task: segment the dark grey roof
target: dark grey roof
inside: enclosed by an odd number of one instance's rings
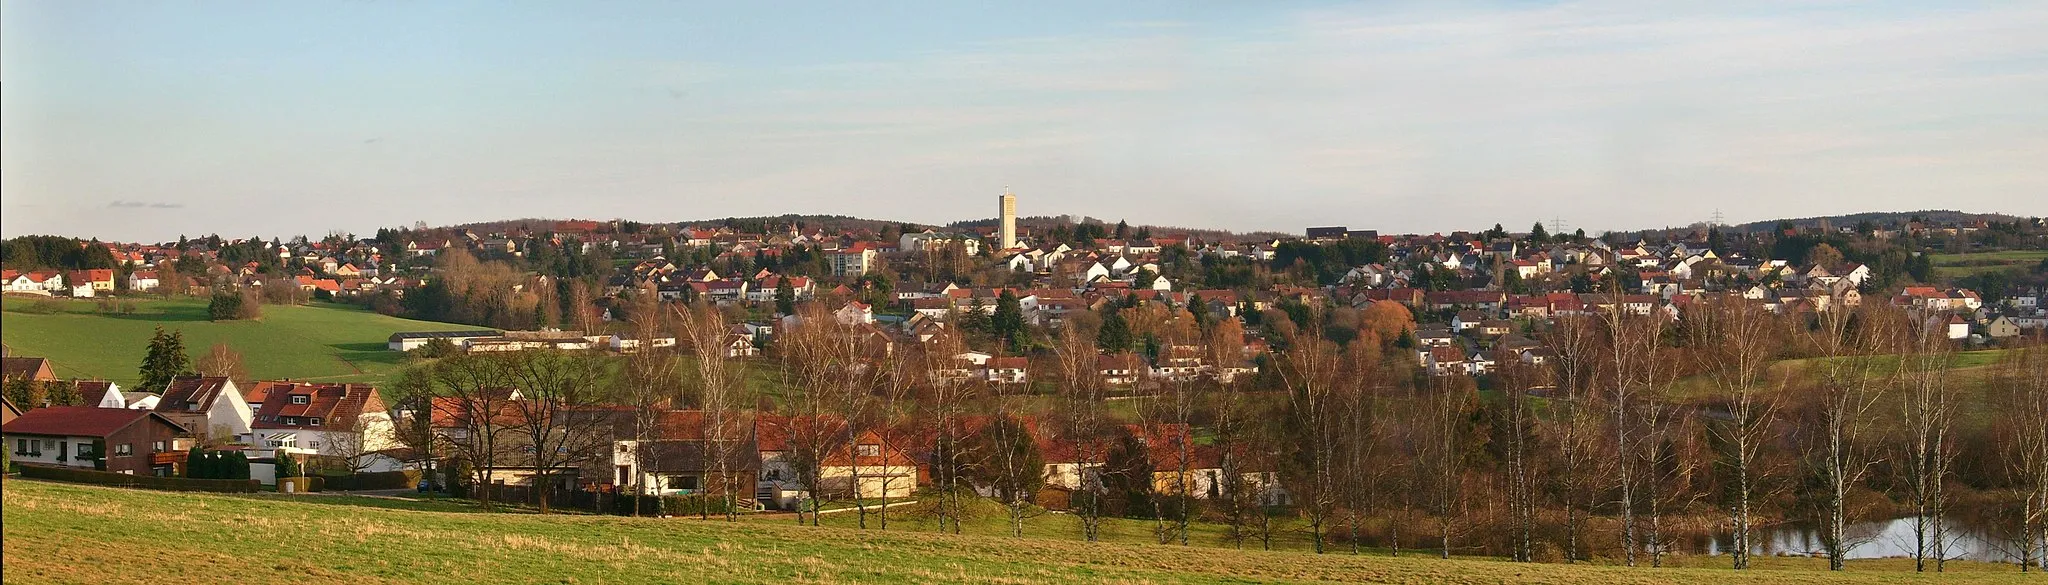
[[[401,332],[393,333],[387,341],[397,341],[409,339],[458,338],[499,336],[502,332],[495,330],[467,330],[465,331],[436,331],[414,332]]]

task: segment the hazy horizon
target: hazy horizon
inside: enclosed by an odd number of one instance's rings
[[[2048,22],[2048,6],[2020,4],[1719,3],[1685,8],[1622,2],[1506,3],[1035,3],[1028,6],[618,3],[571,5],[532,2],[107,4],[0,0],[0,232],[161,242],[185,234],[281,236],[532,217],[666,221],[787,214],[828,214],[935,224],[990,217],[1005,185],[1018,194],[1020,216],[1069,215],[1206,229],[1295,232],[1316,224],[1423,234],[1561,219],[1588,232],[1690,225],[1720,212],[1729,223],[1877,211],[1951,210],[2048,215]]]

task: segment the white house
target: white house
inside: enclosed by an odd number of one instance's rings
[[[224,377],[179,376],[167,386],[154,410],[178,425],[199,434],[220,438],[237,439],[250,432],[254,416],[241,391],[232,381]]]
[[[290,452],[345,457],[361,457],[373,452],[399,447],[392,418],[387,407],[374,387],[368,385],[297,382],[271,382],[272,386],[263,401],[263,408],[254,418],[247,442],[256,447]]]
[[[144,292],[155,290],[160,286],[158,275],[155,271],[135,271],[129,275],[129,288],[131,291]]]
[[[874,323],[874,314],[871,306],[857,301],[850,301],[835,313],[835,317],[840,323],[850,325]]]

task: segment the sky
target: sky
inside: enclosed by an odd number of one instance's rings
[[[930,223],[994,217],[999,193],[1016,192],[1020,215],[1073,215],[1160,225],[1295,232],[1321,225],[1422,233],[1559,221],[1587,232],[1687,225],[1722,214],[1730,223],[1877,210],[1939,209],[2048,215],[2048,3],[1718,2],[1059,2],[1000,3],[363,1],[251,2],[97,2],[0,0],[0,235],[45,233],[156,242],[187,234],[283,236],[532,217],[676,221],[789,213],[834,214]]]

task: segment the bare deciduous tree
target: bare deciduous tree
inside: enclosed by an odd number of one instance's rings
[[[1723,446],[1718,462],[1731,475],[1726,494],[1732,545],[1729,553],[1733,569],[1747,569],[1754,544],[1753,532],[1757,524],[1753,507],[1767,495],[1758,492],[1777,471],[1762,456],[1778,413],[1777,395],[1783,384],[1773,385],[1770,375],[1770,364],[1779,354],[1783,338],[1782,325],[1761,307],[1733,298],[1695,304],[1686,314],[1687,354],[1721,398],[1726,418],[1708,427]]]
[[[2048,346],[2035,346],[2008,353],[1995,368],[1992,381],[2009,436],[2005,441],[2004,462],[2011,481],[2016,489],[2019,507],[2016,525],[2008,532],[2022,572],[2035,568],[2048,570]]]
[[[1820,540],[1831,570],[1842,571],[1849,550],[1856,544],[1848,530],[1850,493],[1866,476],[1873,458],[1868,433],[1872,422],[1872,415],[1901,360],[1881,353],[1894,348],[1904,332],[1904,314],[1866,304],[1860,311],[1836,310],[1822,313],[1810,334],[1823,356],[1815,366],[1816,387],[1809,392],[1811,405],[1804,421],[1805,466],[1818,487]]]
[[[197,373],[204,376],[226,377],[238,384],[248,384],[252,380],[246,368],[243,356],[223,342],[212,345],[207,354],[200,357],[194,364]]]
[[[1053,350],[1054,382],[1058,386],[1059,410],[1057,417],[1059,441],[1068,445],[1072,461],[1059,462],[1073,466],[1075,476],[1071,494],[1070,511],[1079,519],[1084,540],[1091,542],[1099,541],[1104,513],[1105,488],[1097,466],[1106,459],[1113,422],[1106,411],[1101,380],[1096,368],[1097,351],[1093,339],[1085,336],[1074,327],[1060,329],[1049,342]]]
[[[522,399],[511,401],[512,430],[535,470],[533,482],[540,512],[549,513],[554,476],[565,470],[574,468],[611,447],[611,416],[600,407],[611,403],[611,387],[602,383],[607,365],[597,354],[552,350],[525,350],[505,353],[490,358],[502,363],[508,380],[522,395]]]
[[[686,387],[694,390],[697,406],[703,413],[704,475],[718,483],[726,520],[736,521],[742,487],[750,496],[755,486],[740,486],[736,468],[745,439],[744,407],[744,373],[741,366],[728,352],[728,343],[732,334],[724,315],[708,303],[695,306],[680,306],[675,309],[679,348],[689,353],[693,367],[685,375]],[[708,517],[708,506],[700,507],[700,517]]]
[[[1279,362],[1279,372],[1288,392],[1288,430],[1292,441],[1287,484],[1296,496],[1300,512],[1308,524],[1315,552],[1326,552],[1325,526],[1333,511],[1339,491],[1335,466],[1337,462],[1341,413],[1338,388],[1343,367],[1336,344],[1321,336],[1322,327],[1317,325],[1302,328],[1286,338],[1287,347]],[[1320,316],[1311,320],[1320,323]]]
[[[434,363],[432,375],[435,399],[427,400],[429,415],[444,426],[438,429],[453,456],[468,465],[477,500],[486,511],[493,508],[493,493],[491,488],[499,463],[512,452],[517,451],[516,415],[510,410],[519,397],[514,387],[515,382],[502,356],[490,354],[459,354]]]
[[[1567,563],[1591,558],[1584,548],[1583,531],[1592,509],[1592,484],[1598,476],[1595,449],[1597,436],[1595,411],[1590,404],[1601,357],[1601,346],[1596,323],[1591,317],[1573,315],[1558,318],[1543,340],[1552,354],[1554,378],[1557,384],[1552,406],[1539,421],[1556,460],[1551,489],[1558,494],[1566,515],[1563,555]]]
[[[633,411],[630,434],[634,438],[631,450],[635,461],[646,462],[655,456],[654,434],[662,411],[669,409],[680,395],[680,375],[677,356],[673,347],[657,347],[655,341],[667,331],[666,314],[660,311],[656,291],[648,290],[632,298],[632,308],[629,312],[631,329],[636,337],[637,347],[626,358],[621,374],[617,379],[619,384],[618,395]],[[636,496],[646,496],[645,472],[627,478]],[[641,497],[635,497],[632,514],[641,515]],[[577,293],[584,292],[579,283]]]
[[[1940,331],[1921,328],[1911,333],[1900,356],[1903,374],[1898,381],[1902,392],[1898,402],[1902,436],[1897,446],[1898,467],[1902,470],[1906,498],[1913,508],[1914,558],[1916,571],[1926,572],[1931,559],[1936,571],[1945,570],[1949,537],[1946,516],[1947,493],[1945,489],[1956,453],[1954,426],[1956,407],[1948,371],[1952,352],[1948,341]]]

